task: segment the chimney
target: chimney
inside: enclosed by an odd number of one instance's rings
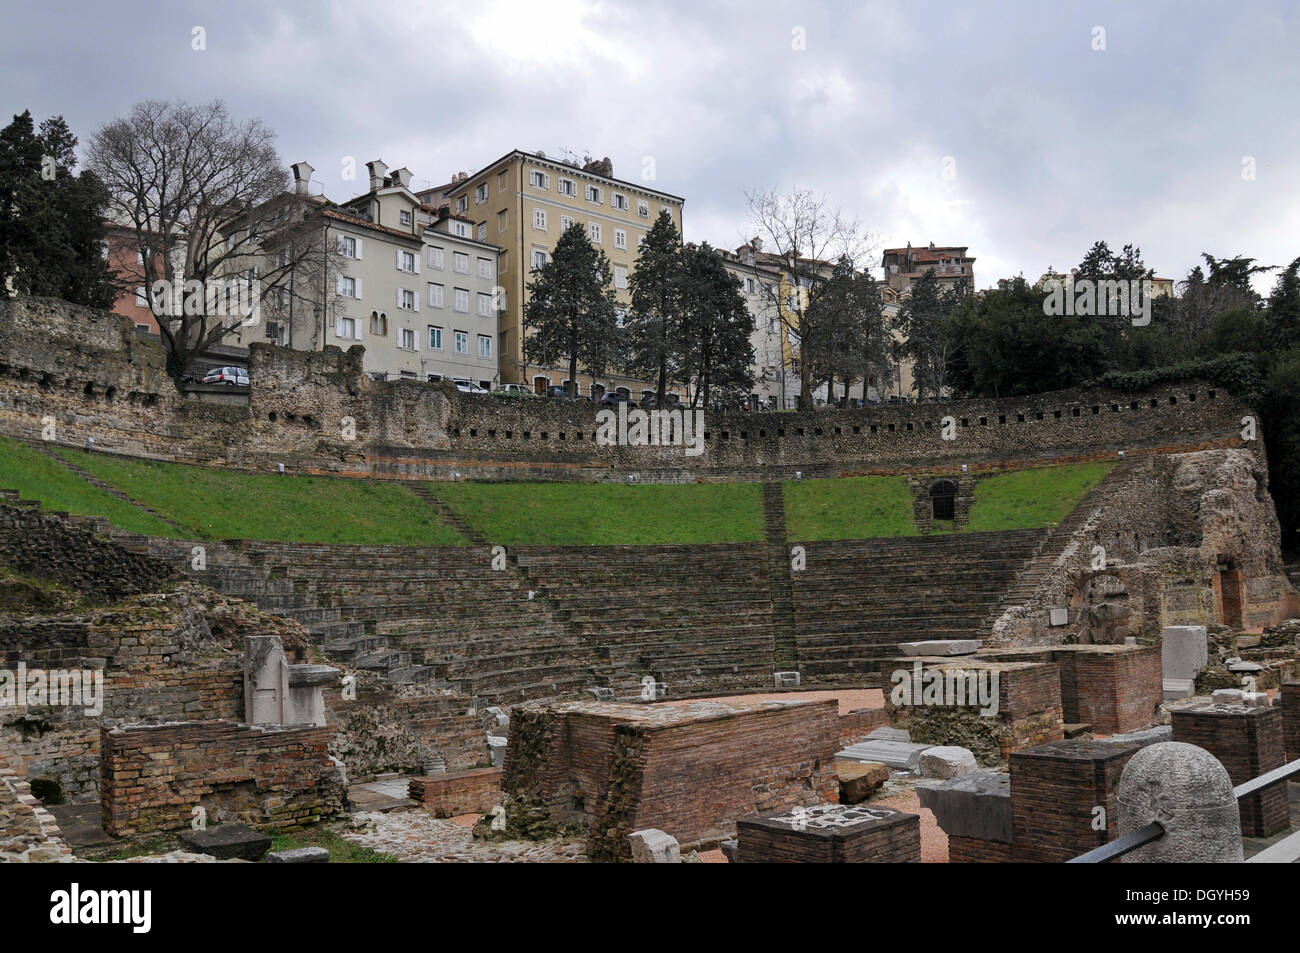
[[[367,168],[369,173],[371,190],[377,190],[385,187],[385,179],[388,169],[387,165],[381,160],[375,160],[367,163]]]
[[[412,178],[412,174],[410,170],[405,167],[395,170],[392,174],[392,180],[394,185],[409,189]]]
[[[763,241],[760,237],[755,236],[751,241],[751,244],[754,249],[755,253],[762,253]]]
[[[291,167],[295,184],[295,193],[299,195],[307,195],[309,190],[309,184],[311,176],[314,170],[307,162],[303,161],[293,164]]]

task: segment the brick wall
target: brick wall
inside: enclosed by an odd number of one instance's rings
[[[740,817],[837,800],[838,787],[833,758],[839,739],[837,709],[834,700],[797,703],[690,703],[678,706],[579,702],[551,707],[515,710],[502,787],[523,803],[542,806],[558,824],[584,824],[590,833],[589,854],[596,860],[619,860],[630,856],[625,837],[635,830],[659,827],[685,844],[707,843],[731,836]]]
[[[117,600],[129,595],[156,591],[166,582],[178,578],[175,570],[150,556],[130,551],[59,515],[43,512],[39,507],[0,502],[0,565],[21,573],[54,580],[76,592],[79,598],[93,602]]]
[[[1283,712],[1276,708],[1248,708],[1244,706],[1209,705],[1190,709],[1179,709],[1172,712],[1173,740],[1196,745],[1213,754],[1225,767],[1233,784],[1240,785],[1286,763],[1283,729]],[[1288,785],[1283,781],[1238,801],[1242,831],[1247,836],[1268,837],[1289,826]]]
[[[1063,862],[1108,842],[1116,836],[1118,827],[1118,783],[1123,767],[1140,746],[1089,741],[1062,741],[1017,751],[1010,758],[1013,858],[1018,862]],[[1100,830],[1094,829],[1096,807],[1104,808],[1105,823]]]
[[[495,767],[451,772],[412,778],[409,784],[409,796],[419,802],[435,817],[446,818],[469,814],[487,814],[502,801],[501,781],[503,768]]]
[[[54,784],[62,799],[77,802],[97,799],[101,728],[150,717],[169,721],[219,717],[243,718],[242,664],[207,636],[207,628],[198,606],[181,604],[182,597],[147,596],[113,607],[75,615],[0,619],[0,667],[16,674],[20,664],[28,669],[102,672],[102,712],[97,714],[83,706],[29,706],[0,710],[0,749],[21,776]]]
[[[1089,723],[1097,734],[1118,734],[1141,729],[1152,724],[1163,699],[1163,684],[1159,646],[1121,645],[1068,645],[983,649],[978,657],[994,660],[1050,661],[1059,668],[1062,713],[1066,723]]]
[[[101,808],[105,830],[115,837],[181,829],[190,825],[195,807],[204,807],[208,824],[237,820],[255,827],[289,830],[340,814],[347,802],[341,772],[328,754],[329,731],[323,728],[251,726],[222,720],[151,725],[134,725],[102,730]]]
[[[1285,682],[1280,691],[1284,730],[1284,745],[1288,762],[1294,760],[1300,759],[1300,682]]]
[[[1012,844],[972,837],[949,834],[948,839],[948,863],[1008,863],[1016,861]]]
[[[54,818],[31,793],[29,783],[19,777],[1,755],[0,758],[0,864],[15,863],[64,862],[72,859],[72,851],[63,841],[61,832]]]

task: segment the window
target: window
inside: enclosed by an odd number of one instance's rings
[[[530,183],[534,188],[545,189],[549,189],[549,176],[547,173],[537,170],[530,171]]]
[[[466,289],[456,288],[454,292],[454,310],[463,313],[468,313],[469,309],[469,291]]]
[[[752,293],[756,290],[755,285],[755,280],[751,277],[745,278],[744,286],[746,293]]]
[[[148,301],[145,287],[141,286],[136,288],[135,302],[137,307],[144,308],[149,308]]]
[[[386,336],[387,330],[387,323],[386,314],[382,314],[373,310],[370,319],[370,334],[381,336]]]
[[[571,227],[575,221],[572,216],[562,215],[561,218],[561,230],[564,231]]]
[[[508,185],[508,172],[504,170],[498,173],[498,192],[506,192]]]
[[[589,224],[589,236],[593,242],[601,242],[601,226],[599,223],[591,222]]]
[[[475,199],[477,205],[487,200],[488,192],[488,188],[486,183],[480,183],[475,190]]]
[[[467,210],[468,200],[468,196],[461,196],[457,199],[455,208],[458,213],[462,213]]]
[[[400,308],[404,310],[418,310],[417,306],[418,300],[416,292],[409,289],[398,289],[397,301]]]
[[[502,250],[499,254],[499,261],[498,272],[502,274],[508,272],[508,251]]]
[[[478,224],[478,241],[487,241],[487,226],[486,222]]]
[[[534,229],[539,230],[546,231],[547,227],[547,214],[545,210],[535,208],[533,218],[533,225]]]
[[[478,265],[478,277],[484,279],[490,280],[494,278],[492,263],[490,259],[480,257],[477,259]]]
[[[429,283],[428,288],[428,301],[430,306],[440,308],[444,307],[444,294],[445,290],[442,284]]]
[[[497,214],[497,225],[499,233],[507,230],[508,226],[508,210],[502,209]]]
[[[430,246],[427,253],[428,267],[440,270],[444,270],[444,249],[436,246]]]
[[[462,331],[455,331],[455,352],[458,354],[468,354],[468,334]]]
[[[337,293],[341,296],[357,299],[361,298],[361,280],[347,276],[338,276],[338,282]]]
[[[638,215],[644,218],[648,218],[649,214],[649,205],[647,200],[638,200]]]
[[[479,316],[488,317],[492,317],[491,303],[492,305],[492,295],[481,292],[477,294],[477,312]]]
[[[588,185],[585,190],[586,200],[593,203],[600,203],[602,200],[602,191],[598,186]]]
[[[442,342],[443,328],[429,325],[428,329],[429,349],[441,350],[443,346]]]
[[[360,240],[352,236],[339,236],[339,248],[340,254],[344,257],[355,260],[359,260],[361,256],[360,253],[361,244]]]
[[[459,237],[469,238],[470,234],[470,224],[463,222],[455,221],[451,223],[452,233]]]
[[[558,190],[561,195],[572,196],[576,196],[576,185],[573,180],[561,178],[558,184]]]
[[[399,330],[399,348],[410,350],[416,350],[416,339],[414,330],[404,328]]]
[[[613,270],[614,278],[614,287],[617,289],[624,289],[628,287],[627,274],[627,268],[623,266],[615,266]]]
[[[397,251],[397,269],[404,272],[412,273],[416,273],[416,256],[413,252],[407,251]]]
[[[408,210],[400,210],[399,216],[401,224],[406,225],[410,225],[412,221],[412,213]]]
[[[629,203],[627,198],[624,194],[617,193],[612,194],[612,205],[615,209],[622,210],[627,210],[629,207]]]
[[[538,249],[534,249],[532,253],[532,268],[537,269],[542,268],[547,262],[548,257],[545,251]]]
[[[614,243],[616,248],[621,249],[627,249],[627,234],[625,230],[615,229],[614,234]]]
[[[458,274],[468,274],[469,269],[468,260],[468,255],[460,252],[454,252],[454,272]]]
[[[340,338],[352,340],[360,340],[360,334],[356,319],[339,316],[336,321],[336,336]]]
[[[492,357],[492,340],[490,336],[482,335],[478,335],[478,355],[480,358],[489,359]]]

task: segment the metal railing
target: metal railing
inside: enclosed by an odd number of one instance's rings
[[[1165,835],[1165,829],[1160,822],[1154,821],[1144,827],[1069,860],[1065,863],[1101,863],[1113,860],[1159,839]],[[1300,774],[1300,758],[1234,787],[1233,794],[1237,800],[1256,794],[1266,788]]]

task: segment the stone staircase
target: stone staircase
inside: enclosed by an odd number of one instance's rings
[[[1100,508],[1111,491],[1129,479],[1136,464],[1132,460],[1126,459],[1121,461],[1095,486],[1086,494],[1064,520],[1049,530],[997,604],[991,611],[986,621],[986,629],[990,627],[1008,608],[1028,602],[1037,590],[1055,571],[1056,562],[1071,538]]]
[[[797,653],[793,599],[790,578],[791,558],[787,535],[787,526],[782,484],[778,482],[763,483],[763,499],[769,582],[771,589],[772,619],[774,643],[774,665],[778,667],[792,667],[796,663]]]
[[[1044,537],[1046,530],[992,532],[807,543],[807,567],[791,575],[799,668],[805,683],[861,683],[873,680],[882,659],[899,657],[898,643],[905,641],[978,637],[989,613]]]

